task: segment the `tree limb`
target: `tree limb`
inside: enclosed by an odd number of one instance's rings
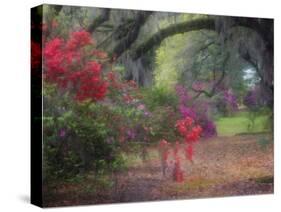
[[[133,59],[135,60],[141,56],[154,47],[160,45],[161,42],[166,38],[180,33],[184,33],[192,31],[207,29],[208,30],[216,30],[215,25],[215,20],[211,18],[200,18],[202,19],[190,20],[180,23],[171,25],[166,28],[162,29],[150,37],[147,41],[140,45],[134,50],[131,53]],[[273,45],[271,41],[273,37],[273,21],[268,24],[268,20],[272,20],[267,18],[265,23],[264,19],[249,18],[241,17],[243,18],[232,17],[234,21],[231,27],[243,26],[251,29],[255,31],[260,35],[271,49]]]
[[[159,46],[162,41],[163,40],[168,37],[174,35],[181,33],[185,33],[187,32],[205,29],[210,30],[215,30],[215,24],[213,19],[207,18],[201,18],[203,19],[198,19],[190,21],[190,20],[180,23],[171,25],[166,28],[162,29],[150,37],[147,41],[140,45],[134,50],[131,53],[133,59],[135,60],[141,56],[154,47]]]
[[[140,29],[152,13],[153,12],[143,12],[143,11],[139,13],[131,26],[131,28],[127,33],[127,35],[122,38],[120,42],[116,45],[113,51],[113,53],[115,56],[117,58],[133,44],[137,38],[139,33]]]
[[[207,49],[212,45],[213,45],[217,43],[213,40],[214,41],[211,41],[205,45],[201,47],[197,50],[198,53],[203,51]]]
[[[222,66],[222,73],[219,79],[213,86],[210,92],[209,92],[205,90],[197,90],[191,87],[192,91],[196,92],[197,93],[193,98],[193,100],[199,97],[200,95],[205,94],[205,96],[210,97],[214,96],[215,93],[217,88],[222,82],[225,76],[226,72],[226,67],[228,60],[230,56],[230,55],[228,52],[226,56],[224,59]]]
[[[261,37],[265,43],[267,47],[267,48],[272,49],[273,47],[273,19],[259,19],[255,18],[237,17],[231,17],[234,19],[234,23],[233,26],[241,26],[252,29],[253,30],[257,32]]]

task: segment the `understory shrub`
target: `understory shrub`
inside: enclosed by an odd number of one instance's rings
[[[158,86],[157,88],[155,85],[155,87],[147,89],[144,88],[142,91],[142,94],[144,98],[145,103],[149,109],[153,111],[157,109],[158,106],[163,107],[161,106],[166,106],[173,107],[175,110],[177,103],[177,97],[174,91],[168,88],[161,86],[163,87]]]
[[[78,103],[67,95],[60,96],[56,96],[56,91],[55,86],[45,85],[44,104],[49,105],[55,104],[57,107],[44,107],[43,129],[44,131],[44,168],[46,180],[51,181],[57,179],[70,179],[91,172],[98,174],[103,171],[110,170],[116,166],[116,160],[119,154],[119,143],[116,139],[117,137],[109,126],[110,120],[114,113],[108,108],[89,101]],[[52,92],[45,92],[50,89]],[[107,138],[114,138],[110,140]]]
[[[202,128],[202,136],[207,138],[218,135],[217,134],[216,126],[209,113],[210,107],[210,103],[206,100],[202,100],[200,99],[194,100],[187,90],[183,85],[176,85],[175,89],[178,97],[179,98],[178,103],[178,108],[180,115],[181,113],[182,118],[190,117],[195,120],[195,122],[199,124]]]

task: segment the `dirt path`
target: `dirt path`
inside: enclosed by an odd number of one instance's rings
[[[192,198],[196,198],[239,195],[258,194],[273,193],[273,147],[272,143],[266,145],[263,140],[268,138],[263,135],[240,135],[242,136],[222,137],[202,141],[196,145],[194,161],[193,164],[185,160],[182,166],[185,172],[185,181],[182,183],[176,183],[172,181],[172,177],[173,161],[170,157],[171,162],[168,171],[168,175],[165,179],[161,173],[161,169],[160,164],[157,158],[153,157],[144,164],[129,168],[127,176],[122,176],[121,185],[119,189],[119,202],[143,201],[165,199]],[[149,150],[152,152],[156,150]]]
[[[172,157],[169,157],[170,162],[166,178],[162,176],[161,168],[157,148],[153,148],[149,149],[149,157],[146,162],[138,161],[132,161],[127,171],[117,175],[115,186],[110,190],[106,191],[102,189],[97,192],[85,192],[87,182],[74,186],[62,187],[50,199],[48,206],[110,203],[131,202],[161,200],[198,198],[239,195],[260,194],[273,193],[273,146],[272,142],[266,142],[265,138],[269,140],[268,136],[262,135],[240,135],[242,136],[222,137],[218,137],[213,139],[200,141],[195,147],[194,164],[184,159],[182,165],[185,181],[182,183],[177,183],[172,180],[172,176],[173,164]]]

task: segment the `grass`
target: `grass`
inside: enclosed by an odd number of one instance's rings
[[[249,116],[249,112],[245,111],[241,112],[238,112],[234,115],[230,117],[222,117],[217,120],[216,123],[218,134],[220,136],[232,136],[237,134],[250,133],[255,133],[264,132],[266,131],[265,126],[267,122],[268,118],[267,115],[260,115],[256,118],[255,123],[253,129],[249,131],[248,127],[250,123]]]

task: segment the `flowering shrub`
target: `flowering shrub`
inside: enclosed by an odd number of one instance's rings
[[[187,118],[177,120],[175,125],[176,129],[176,130],[179,134],[184,140],[184,150],[185,156],[187,160],[192,161],[193,159],[193,144],[199,140],[202,130],[201,126],[200,125],[196,125],[193,119],[189,117],[185,117]],[[180,156],[180,152],[181,146],[179,142],[180,141],[176,141],[174,147],[173,153],[174,158],[174,162],[173,177],[176,182],[183,182],[184,180],[184,173],[181,167],[181,162],[182,158]],[[170,143],[163,139],[162,139],[159,144],[162,168],[163,175],[165,176],[166,170],[168,166],[168,162],[167,162],[169,154],[169,147]]]
[[[202,130],[203,128],[202,135],[202,136],[207,138],[217,135],[217,132],[215,124],[213,121],[208,119],[209,118],[204,118],[201,122]]]
[[[185,148],[186,158],[192,161],[193,151],[193,146],[192,144],[198,140],[201,134],[202,130],[201,126],[197,125],[194,124],[194,120],[192,118],[188,117],[187,117],[184,119],[178,120],[175,125],[177,130],[179,133],[184,139],[185,144],[186,144]]]
[[[184,139],[184,150],[185,156],[187,160],[192,161],[193,159],[193,143],[197,141],[198,141],[199,138],[201,134],[202,130],[201,126],[195,124],[193,119],[187,116],[185,119],[181,119],[176,122],[176,128],[179,133]],[[184,180],[182,168],[181,170],[181,159],[178,153],[179,153],[179,142],[176,142],[174,151],[175,163],[174,174],[174,178],[176,182],[181,182]]]
[[[179,84],[175,86],[175,89],[177,94],[179,98],[179,103],[180,105],[184,105],[189,101],[191,101],[192,97],[189,95],[187,91],[183,85],[179,85]]]
[[[127,105],[138,103],[140,101],[141,97],[139,93],[138,87],[134,81],[127,81],[123,82],[117,72],[111,71],[107,73],[108,91],[108,95],[113,102],[115,103]]]
[[[222,89],[219,96],[216,100],[216,106],[220,112],[224,114],[224,115],[228,115],[233,113],[234,112],[238,110],[238,104],[237,99],[233,92],[229,89]]]
[[[94,42],[89,32],[84,31],[72,32],[67,40],[57,37],[51,40],[46,43],[43,50],[45,79],[48,82],[57,84],[59,88],[63,89],[72,90],[75,94],[75,99],[82,101],[89,99],[92,101],[102,100],[106,95],[108,84],[103,80],[101,72],[102,66],[97,60],[100,55],[96,51],[89,51],[87,47],[94,47]]]
[[[107,73],[106,79],[108,83],[108,90],[107,97],[108,97],[105,101],[105,103],[111,106],[113,110],[117,111],[119,115],[118,120],[113,120],[112,124],[120,123],[117,128],[114,126],[110,126],[119,132],[119,136],[118,140],[123,144],[128,144],[128,142],[143,143],[148,142],[150,139],[152,129],[151,126],[151,118],[152,114],[143,102],[143,99],[138,87],[134,81],[123,81],[117,71],[111,71]]]
[[[231,90],[225,90],[223,96],[224,94],[224,99],[227,103],[233,112],[234,111],[238,110],[238,105],[236,96],[235,96]]]
[[[173,141],[177,140],[177,135],[174,129],[175,122],[180,118],[179,114],[171,107],[162,106],[161,108],[160,106],[156,108],[158,109],[153,111],[152,112],[151,117],[149,123],[150,121],[150,125],[152,128],[152,134],[150,137],[151,142],[157,142],[163,138],[164,138],[169,141]]]
[[[180,105],[179,107],[179,111],[183,118],[186,117],[190,117],[194,119],[196,118],[196,113],[194,109],[190,107],[188,107],[184,105]]]
[[[89,171],[93,171],[97,174],[112,168],[120,156],[118,147],[119,143],[114,128],[111,128],[112,117],[118,116],[117,113],[106,106],[92,102],[83,102],[78,104],[74,99],[67,95],[58,96],[54,85],[44,83],[44,115],[43,119],[44,133],[44,153],[47,157],[44,157],[44,171],[46,174],[46,181],[50,181],[58,179],[72,179],[79,175],[82,176]],[[50,106],[56,105],[55,108]],[[114,167],[118,169],[119,167]]]
[[[122,99],[124,94],[132,95],[132,100],[137,99],[132,93],[136,86],[133,82],[126,82],[122,83],[119,79],[115,78],[111,72],[103,76],[102,69],[105,61],[107,61],[107,54],[94,48],[94,42],[89,33],[85,31],[72,32],[65,40],[57,36],[45,43],[43,47],[44,69],[44,130],[44,149],[46,155],[44,163],[46,168],[45,170],[48,180],[58,178],[72,178],[87,171],[93,171],[97,174],[106,170],[112,170],[119,169],[122,165],[122,160],[120,160],[120,146],[129,139],[133,140],[135,136],[134,133],[126,134],[126,131],[132,127],[138,120],[142,113],[147,112],[143,106],[137,109],[137,105],[129,104]],[[113,90],[118,92],[117,98],[123,101],[118,101],[109,95]],[[55,91],[58,87],[59,92]]]
[[[214,122],[212,121],[208,115],[208,113],[209,107],[207,102],[201,100],[193,101],[191,96],[189,94],[184,86],[180,85],[176,85],[175,89],[178,97],[179,99],[179,104],[178,109],[180,113],[182,118],[190,117],[191,118],[197,123],[201,125],[202,131],[201,135],[208,138],[217,135],[216,127]]]

